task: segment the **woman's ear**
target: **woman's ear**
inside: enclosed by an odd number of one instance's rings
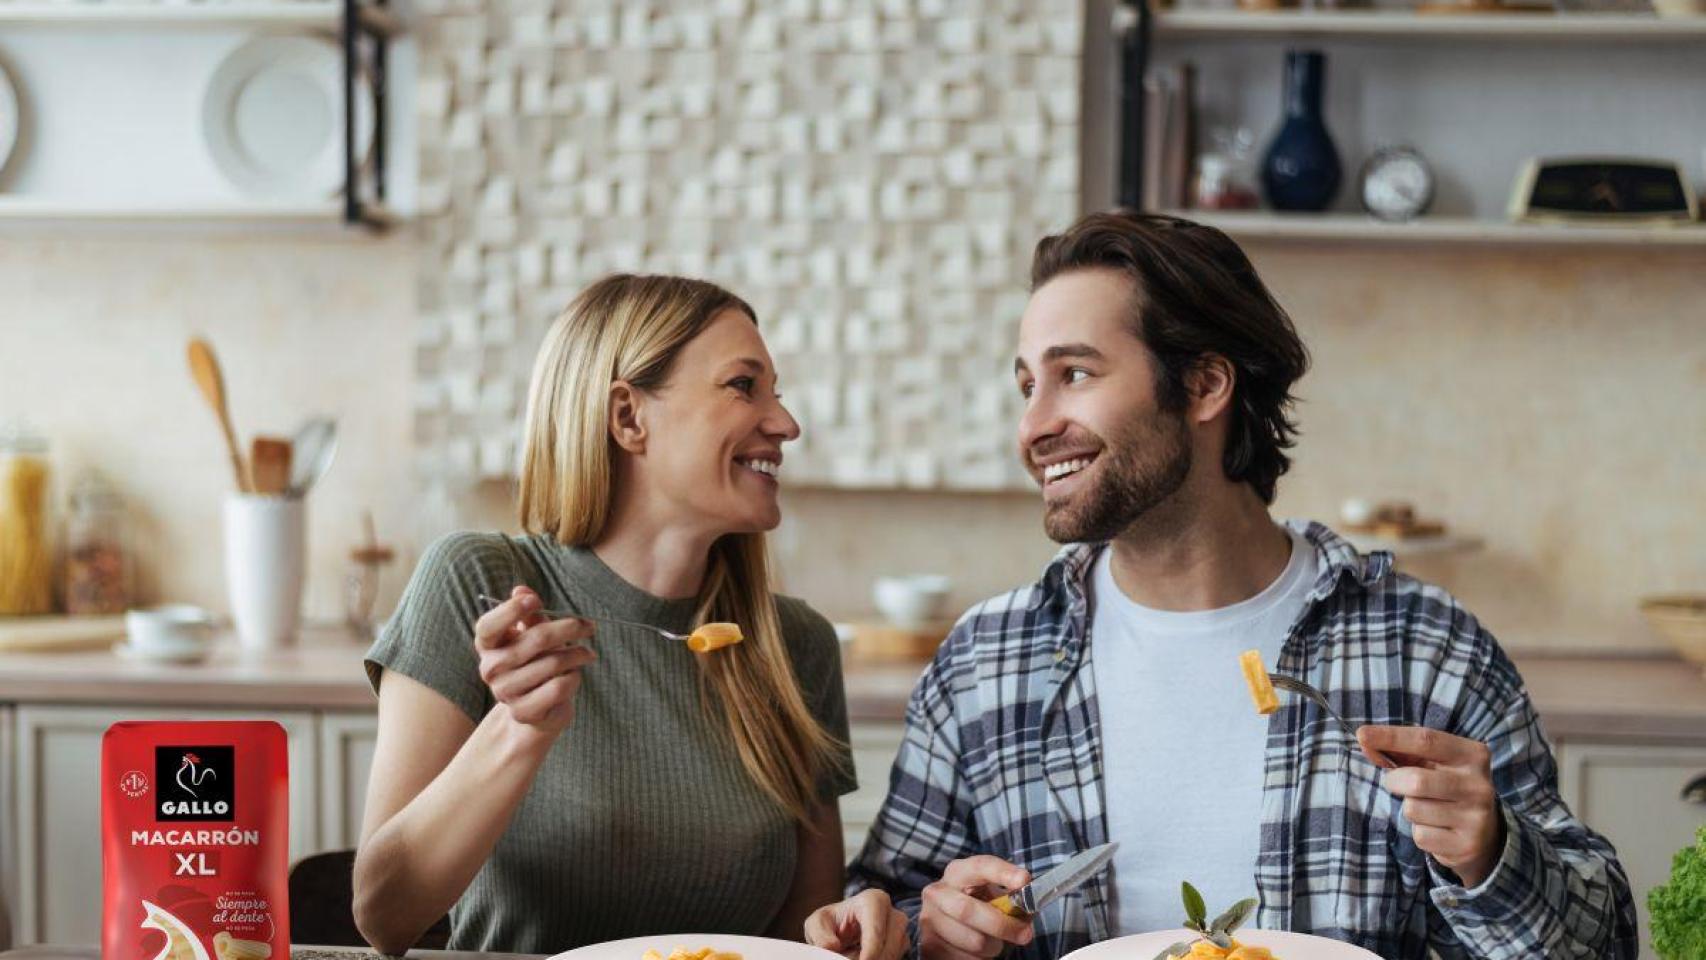
[[[1200,423],[1205,423],[1214,419],[1231,406],[1236,382],[1236,369],[1225,356],[1210,353],[1202,356],[1186,375],[1187,396],[1192,419]]]
[[[612,383],[610,390],[609,417],[609,428],[612,438],[619,447],[632,454],[644,454],[646,442],[646,432],[643,422],[642,409],[644,398],[641,392],[625,381],[617,380]]]

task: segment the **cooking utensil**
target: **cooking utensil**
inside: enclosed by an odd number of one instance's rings
[[[291,441],[268,437],[255,437],[251,444],[250,466],[251,480],[256,494],[273,496],[284,495],[289,485],[293,452]]]
[[[293,458],[286,495],[301,498],[320,480],[330,467],[337,449],[337,421],[327,417],[316,417],[305,422],[293,438]]]
[[[631,627],[651,632],[665,639],[683,643],[696,652],[707,652],[729,644],[742,642],[738,628],[731,624],[704,624],[692,634],[682,635],[648,624],[610,618],[588,616],[568,611],[539,610],[537,614],[552,620],[566,618],[573,618],[611,625]],[[736,631],[735,639],[718,642],[719,637],[706,637],[702,641],[700,631],[716,627],[726,627]],[[504,602],[481,593],[476,597],[489,610]],[[708,640],[711,645],[703,645]]]
[[[252,491],[244,461],[240,452],[227,408],[225,389],[221,369],[210,344],[202,338],[193,338],[188,344],[188,361],[193,378],[219,420],[239,492],[247,493]]]
[[[1075,890],[1107,867],[1118,847],[1118,842],[1110,842],[1080,852],[1013,893],[1002,896],[991,902],[993,906],[1012,917],[1024,919],[1035,915],[1055,900]]]

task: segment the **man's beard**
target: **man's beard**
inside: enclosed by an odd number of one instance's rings
[[[1047,506],[1044,521],[1046,534],[1058,543],[1101,542],[1113,539],[1181,488],[1193,464],[1188,430],[1183,415],[1164,411],[1147,420],[1133,423],[1130,430],[1107,445],[1090,469],[1099,471],[1097,483],[1072,499]]]

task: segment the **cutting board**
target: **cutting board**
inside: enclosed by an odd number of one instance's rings
[[[0,617],[0,652],[56,652],[107,648],[126,635],[124,615],[107,616],[54,616]]]

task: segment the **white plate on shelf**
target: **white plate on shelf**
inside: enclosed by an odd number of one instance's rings
[[[647,950],[655,950],[666,958],[677,946],[692,952],[706,946],[720,952],[741,953],[743,960],[846,960],[838,954],[797,942],[750,936],[716,934],[676,933],[617,940],[587,946],[556,955],[552,960],[639,960]]]
[[[3,173],[19,139],[21,127],[20,101],[15,86],[4,65],[0,63],[0,173]]]
[[[343,54],[340,45],[329,40],[304,36],[263,36],[238,46],[215,68],[203,98],[203,136],[214,163],[232,184],[247,195],[284,200],[320,200],[341,194],[344,184]],[[354,98],[357,166],[365,166],[375,133],[373,92],[365,72],[357,72]]]
[[[1378,955],[1348,943],[1306,934],[1245,928],[1234,933],[1233,937],[1242,943],[1270,948],[1277,960],[1380,960]],[[1175,943],[1197,939],[1198,935],[1184,928],[1121,937],[1090,945],[1066,955],[1067,960],[1152,960],[1164,949]]]

